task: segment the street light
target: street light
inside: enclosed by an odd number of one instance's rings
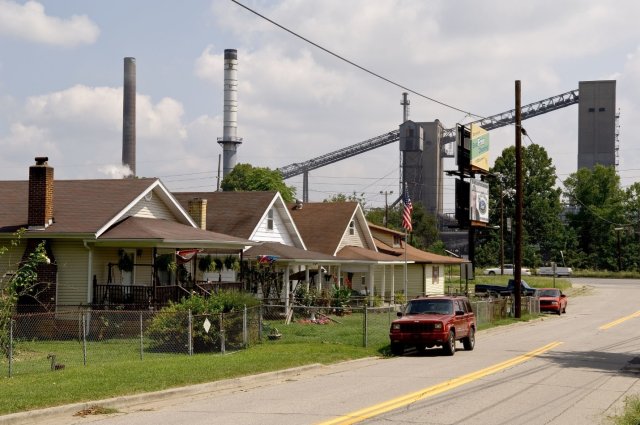
[[[395,193],[392,191],[381,191],[378,193],[383,194],[384,194],[385,198],[385,209],[384,222],[384,226],[387,227],[388,225],[388,195]]]

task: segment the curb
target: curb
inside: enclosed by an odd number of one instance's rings
[[[257,387],[261,385],[325,367],[325,365],[316,363],[293,368],[223,380],[145,393],[123,396],[100,400],[76,403],[53,407],[16,413],[0,416],[0,425],[12,425],[33,423],[42,418],[58,415],[72,415],[77,412],[97,406],[116,409],[123,408],[150,401],[160,401],[174,397],[194,395],[223,391],[238,388]]]

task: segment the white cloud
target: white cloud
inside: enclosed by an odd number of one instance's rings
[[[28,1],[23,4],[8,0],[0,0],[0,33],[9,36],[37,43],[55,45],[66,47],[72,47],[83,44],[91,44],[95,42],[100,32],[99,27],[84,15],[74,15],[67,19],[63,19],[46,15],[44,6],[40,3],[35,1]]]

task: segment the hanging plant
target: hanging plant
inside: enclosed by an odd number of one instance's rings
[[[214,258],[215,267],[215,271],[221,271],[223,268],[223,260],[217,257]]]
[[[239,271],[240,267],[240,263],[238,257],[234,255],[228,255],[224,260],[224,265],[227,270]]]
[[[198,267],[201,272],[210,272],[215,270],[215,263],[213,258],[210,254],[205,256],[201,257],[198,262]]]
[[[119,258],[118,263],[117,265],[120,271],[129,272],[133,271],[134,265],[134,261],[132,256],[127,254],[123,249],[120,249],[118,253],[119,253]]]
[[[165,254],[157,256],[155,264],[158,270],[162,271],[175,272],[177,269],[177,263],[173,260],[173,256],[170,254]]]

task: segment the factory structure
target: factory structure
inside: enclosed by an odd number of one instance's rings
[[[370,139],[306,161],[288,165],[278,169],[285,179],[299,175],[303,176],[302,202],[308,202],[309,182],[309,172],[322,167],[398,141],[401,158],[400,188],[407,187],[412,202],[422,204],[426,211],[436,216],[441,224],[441,235],[446,244],[449,236],[463,240],[457,232],[447,230],[452,219],[443,213],[444,158],[452,158],[456,156],[457,128],[445,128],[439,120],[414,122],[408,119],[409,101],[405,92],[402,99],[403,117],[398,129]],[[597,164],[618,167],[618,113],[616,107],[616,80],[611,80],[597,81],[580,81],[578,89],[522,106],[521,111],[522,121],[530,118],[578,103],[578,147],[577,168],[591,168]],[[224,73],[223,136],[216,140],[222,148],[222,178],[232,171],[238,161],[238,149],[243,139],[237,136],[238,119],[238,55],[236,49],[225,49],[224,54]],[[135,95],[136,91],[135,58],[126,57],[124,63],[123,131],[122,163],[130,169],[132,177],[136,175]],[[478,126],[487,131],[515,123],[515,109],[465,124],[465,127]]]

